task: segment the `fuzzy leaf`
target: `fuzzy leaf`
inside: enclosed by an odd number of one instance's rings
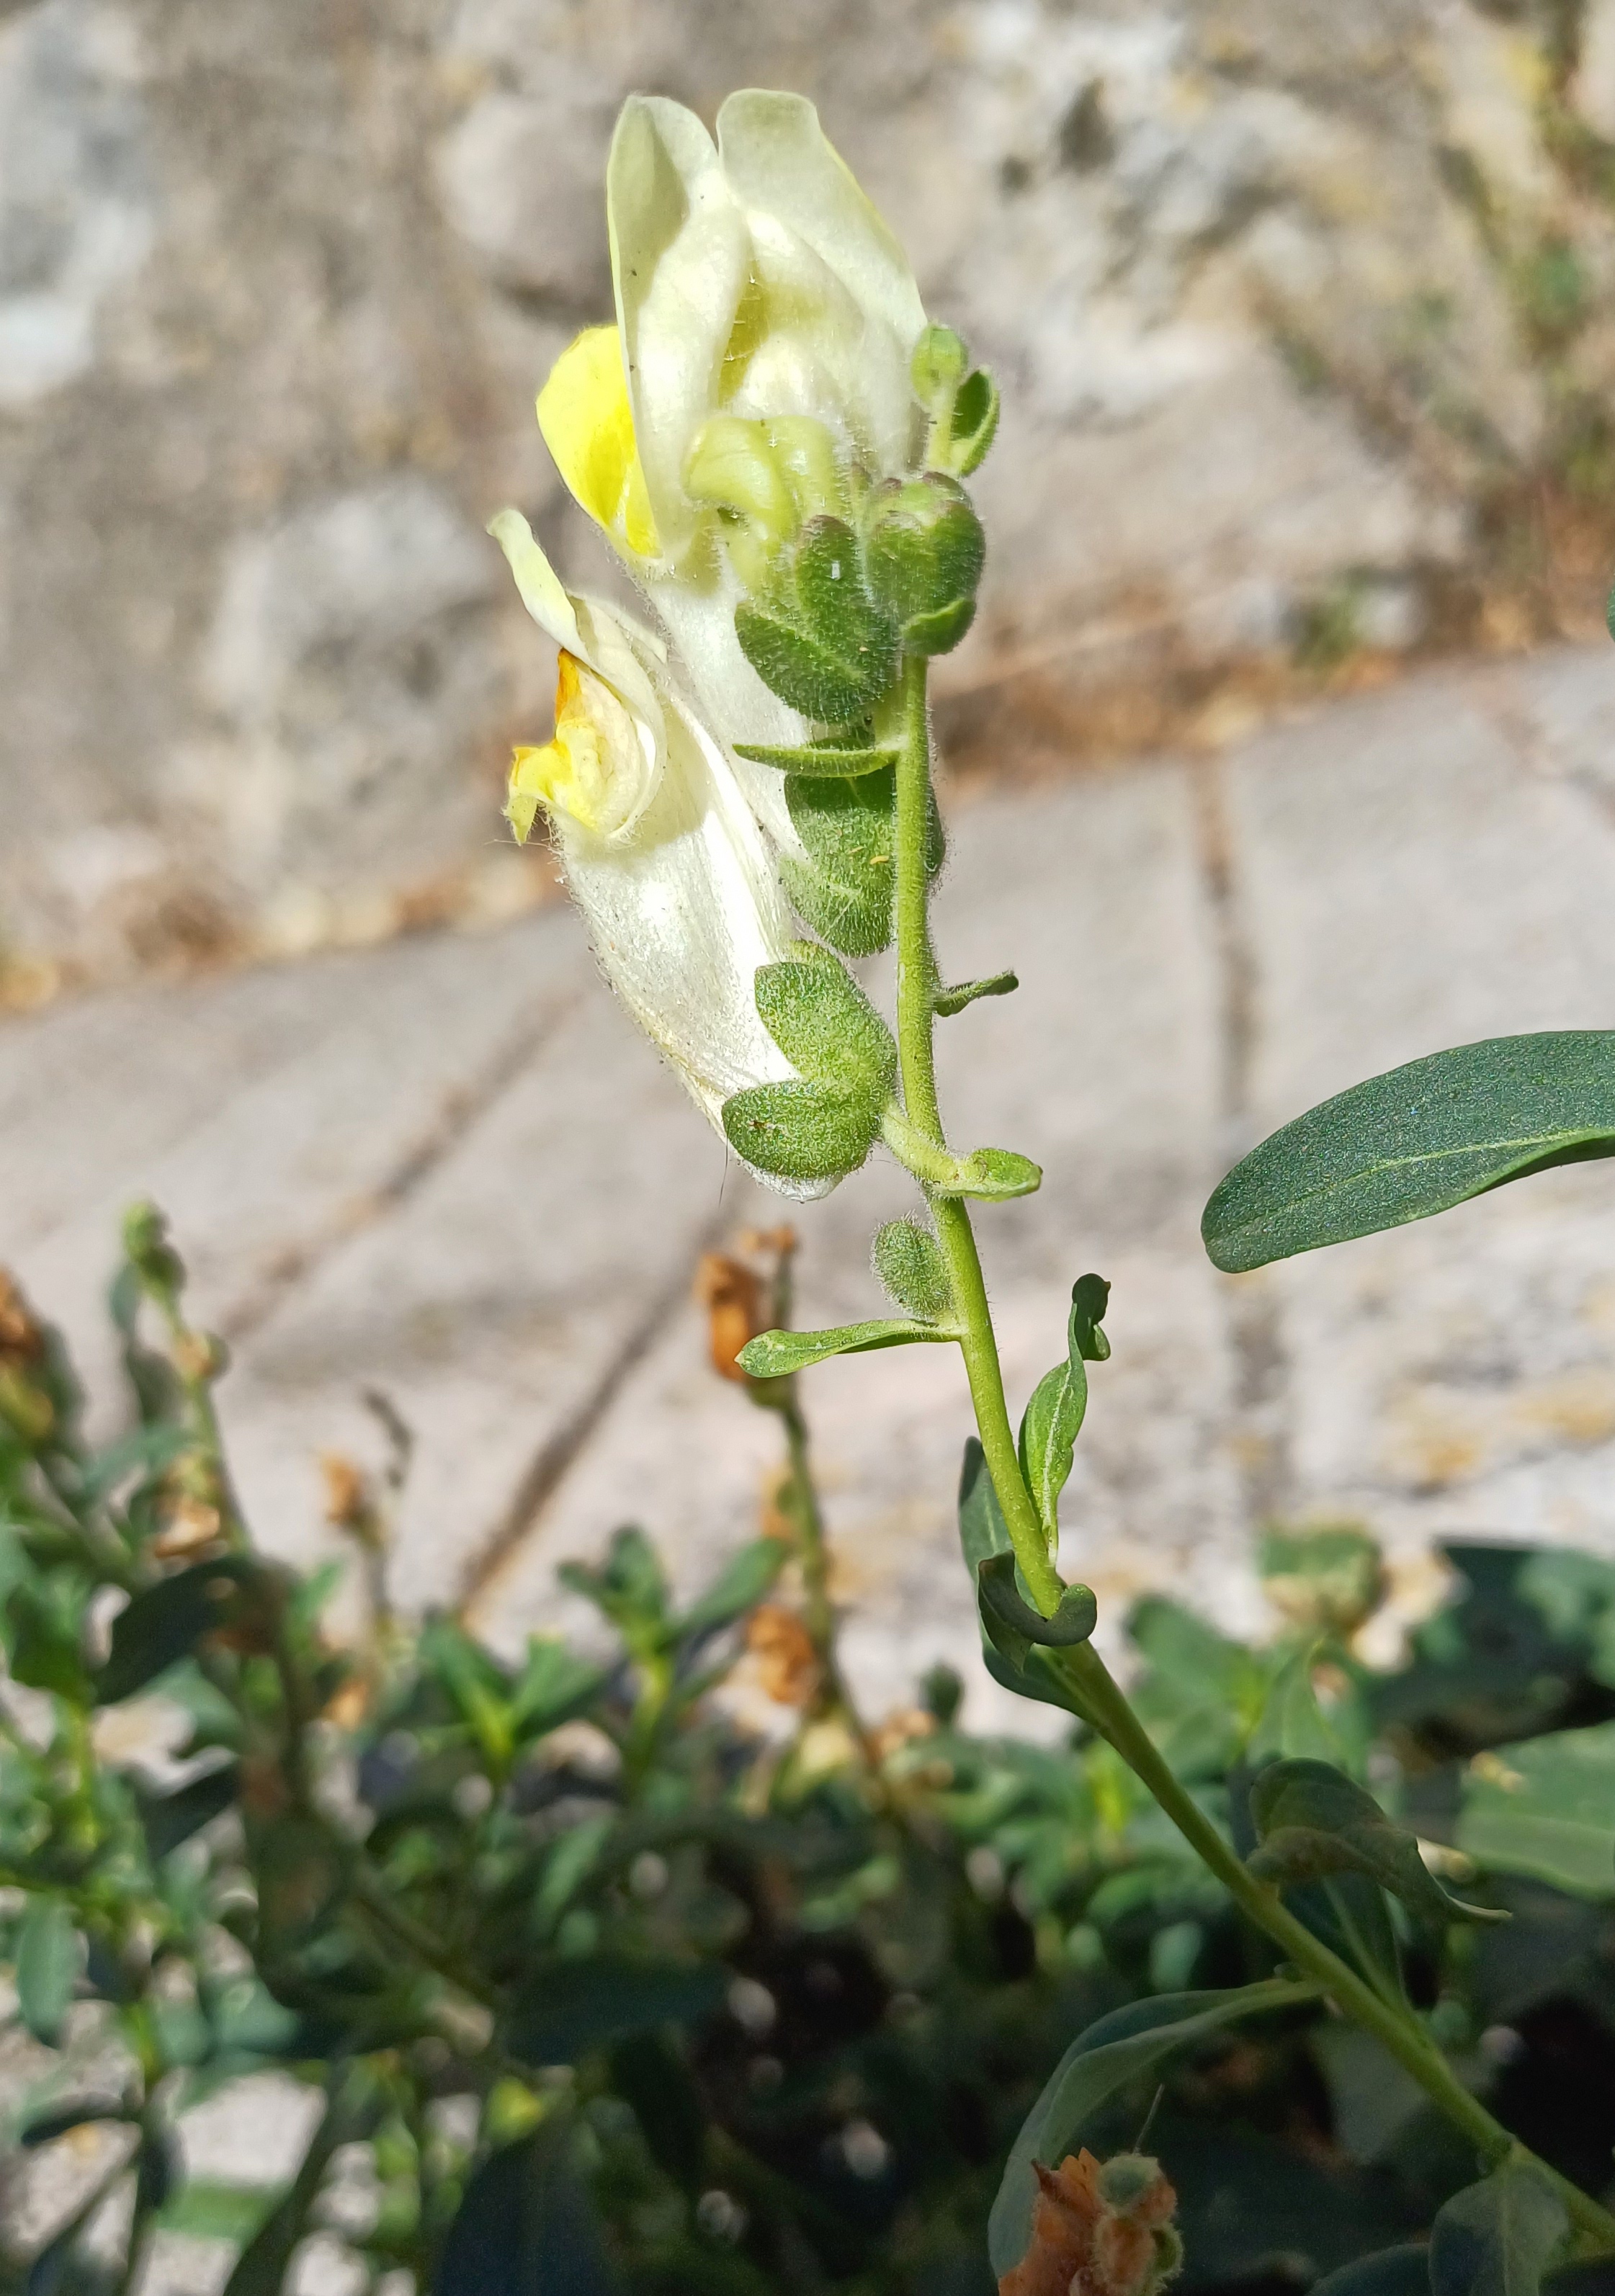
[[[1278,1761],[1257,1775],[1250,1791],[1250,1810],[1260,1844],[1246,1862],[1254,1875],[1284,1887],[1355,1870],[1402,1898],[1417,1914],[1439,1923],[1456,1919],[1487,1923],[1507,1917],[1492,1910],[1468,1905],[1450,1897],[1424,1866],[1414,1836],[1389,1819],[1371,1795],[1328,1762],[1299,1759]]]
[[[785,787],[787,808],[808,857],[806,863],[791,855],[781,856],[782,876],[792,904],[803,919],[832,947],[852,956],[873,955],[890,941],[895,860],[895,779],[889,767],[852,780],[788,776]]]
[[[811,719],[832,726],[865,715],[888,685],[896,666],[896,638],[890,621],[875,607],[864,580],[856,538],[843,521],[823,516],[808,522],[775,590],[765,600],[744,602],[736,611],[734,629],[742,651],[764,683],[791,708]]]
[[[756,1010],[774,1040],[808,1081],[869,1101],[874,1125],[892,1090],[897,1070],[897,1047],[886,1023],[840,963],[812,944],[801,944],[792,958],[759,967],[755,977]]]
[[[890,1300],[915,1318],[933,1322],[949,1314],[953,1304],[949,1275],[936,1238],[915,1220],[901,1219],[886,1223],[874,1236],[872,1250],[873,1270]]]
[[[939,1017],[951,1017],[979,999],[999,996],[1012,993],[1019,988],[1018,976],[1011,970],[996,975],[961,983],[939,992],[933,1001],[933,1009]]]
[[[894,767],[900,752],[888,745],[841,745],[830,741],[796,747],[760,744],[735,744],[735,753],[742,758],[808,778],[857,778]]]
[[[1074,2041],[1051,2076],[1014,2141],[991,2212],[988,2237],[992,2270],[1001,2278],[1018,2264],[1029,2243],[1037,2187],[1033,2161],[1053,2167],[1082,2144],[1086,2124],[1116,2094],[1146,2079],[1174,2052],[1206,2038],[1243,2016],[1297,2005],[1316,1997],[1316,1987],[1271,1980],[1229,1990],[1168,1994],[1133,2003],[1098,2020]]]
[[[865,1162],[879,1129],[880,1111],[865,1095],[837,1092],[813,1083],[788,1081],[749,1087],[724,1103],[721,1113],[726,1135],[739,1155],[759,1170],[787,1179],[807,1181],[839,1179]]]
[[[1041,1185],[1042,1168],[1017,1152],[993,1148],[978,1149],[961,1160],[955,1178],[937,1193],[989,1201],[1006,1201],[1035,1193]]]
[[[749,1376],[758,1380],[783,1377],[834,1356],[869,1351],[915,1342],[950,1341],[956,1335],[932,1324],[885,1319],[808,1332],[772,1331],[755,1337],[742,1349],[737,1360]]]
[[[1615,1155],[1615,1030],[1572,1030],[1488,1040],[1438,1053],[1367,1080],[1308,1111],[1259,1144],[1223,1179],[1207,1204],[1201,1223],[1205,1247],[1216,1266],[1231,1273],[1428,1217],[1513,1180],[1564,1163]]]

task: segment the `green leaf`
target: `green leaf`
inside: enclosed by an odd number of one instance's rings
[[[1315,2283],[1309,2296],[1431,2296],[1427,2250],[1422,2243],[1408,2243],[1357,2259]]]
[[[149,1856],[157,1864],[232,1805],[240,1789],[240,1765],[228,1760],[166,1795],[139,1795],[139,1806]]]
[[[1343,1767],[1344,1748],[1320,1707],[1312,1677],[1319,1658],[1317,1645],[1310,1644],[1286,1659],[1274,1680],[1266,1706],[1250,1742],[1247,1757],[1254,1766],[1275,1759],[1312,1759]]]
[[[730,1979],[723,1965],[601,1954],[587,1956],[545,1959],[534,1965],[524,1981],[506,2026],[507,2046],[527,2063],[541,2066],[570,2062],[619,2037],[669,2024],[691,2023],[712,2013],[723,2000]]]
[[[978,1584],[981,1565],[994,1556],[1012,1554],[1012,1544],[980,1439],[972,1436],[965,1441],[958,1495],[957,1510],[962,1549],[973,1587]]]
[[[998,974],[961,983],[938,992],[933,1000],[933,1009],[939,1017],[950,1017],[963,1011],[978,999],[1002,996],[1019,988],[1018,976],[1011,970]]]
[[[1153,2074],[1169,2054],[1205,2039],[1245,2015],[1298,2005],[1316,1997],[1316,1988],[1276,1979],[1229,1990],[1164,1995],[1132,2004],[1100,2019],[1073,2042],[1049,2079],[1014,2142],[989,2218],[988,2244],[993,2273],[1000,2278],[1013,2269],[1028,2249],[1037,2189],[1034,2161],[1053,2167],[1081,2145],[1086,2125],[1119,2093]]]
[[[735,611],[735,632],[742,650],[764,683],[791,707],[814,721],[840,725],[865,715],[889,683],[896,666],[896,636],[889,619],[876,608],[865,580],[855,536],[844,521],[830,516],[809,520],[774,590],[764,600],[743,602]]]
[[[225,2286],[222,2296],[281,2296],[293,2253],[311,2226],[312,2211],[335,2151],[370,2134],[381,2116],[371,2075],[360,2065],[331,2075],[326,2108],[291,2187],[278,2199],[241,2252]]]
[[[844,745],[831,740],[797,747],[766,744],[734,744],[735,753],[743,758],[772,767],[795,775],[832,778],[855,778],[893,768],[901,752],[886,744]]]
[[[1489,1923],[1507,1916],[1491,1909],[1472,1906],[1449,1897],[1422,1861],[1414,1835],[1389,1820],[1372,1796],[1331,1764],[1315,1759],[1285,1759],[1269,1766],[1251,1784],[1250,1808],[1260,1846],[1246,1860],[1252,1874],[1283,1887],[1357,1871],[1404,1900],[1416,1914],[1441,1924],[1455,1919]]]
[[[1265,1140],[1224,1178],[1206,1205],[1201,1226],[1206,1249],[1216,1266],[1232,1273],[1433,1215],[1496,1186],[1560,1164],[1615,1154],[1615,1030],[1574,1030],[1492,1039],[1435,1054],[1368,1080],[1311,1110]]]
[[[252,2239],[283,2194],[283,2188],[274,2185],[233,2185],[210,2180],[191,2179],[164,2204],[160,2216],[161,2227],[166,2232],[242,2246]]]
[[[1110,1351],[1109,1341],[1098,1326],[1108,1302],[1109,1285],[1103,1278],[1086,1275],[1073,1288],[1068,1326],[1068,1359],[1044,1376],[1029,1401],[1020,1429],[1019,1449],[1021,1468],[1052,1548],[1058,1534],[1058,1500],[1072,1468],[1075,1444],[1085,1417],[1088,1393],[1086,1360],[1106,1360]]]
[[[94,1696],[93,1680],[82,1656],[84,1615],[89,1585],[74,1572],[63,1570],[19,1581],[12,1588],[5,1603],[5,1635],[11,1674],[24,1686],[49,1693],[81,1708],[89,1705]]]
[[[1293,1530],[1272,1528],[1262,1536],[1258,1563],[1266,1594],[1285,1618],[1304,1629],[1340,1637],[1349,1636],[1378,1607],[1387,1589],[1383,1562],[1379,1545],[1360,1525],[1346,1524]]]
[[[1429,2270],[1431,2296],[1537,2296],[1544,2274],[1564,2242],[1569,2230],[1568,2212],[1556,2190],[1537,2167],[1514,2161],[1455,2194],[1438,2213],[1430,2235]]]
[[[777,1046],[808,1081],[868,1102],[873,1125],[892,1092],[897,1070],[897,1046],[887,1024],[838,959],[811,944],[799,944],[792,957],[758,967],[754,989],[757,1012]]]
[[[895,776],[889,767],[850,781],[789,776],[784,786],[787,809],[807,856],[806,862],[789,853],[779,857],[783,880],[793,907],[833,947],[850,956],[870,955],[884,948],[890,940],[895,865]]]
[[[562,1583],[594,1603],[619,1628],[632,1635],[662,1628],[667,1620],[669,1591],[656,1550],[641,1529],[627,1524],[613,1534],[603,1565],[593,1566],[575,1562],[561,1564],[556,1574]]]
[[[73,1997],[80,1964],[80,1944],[69,1906],[63,1899],[41,1894],[31,1897],[19,1931],[14,1976],[20,2011],[29,2033],[41,2043],[53,2046]]]
[[[935,1235],[914,1219],[898,1219],[885,1224],[873,1239],[872,1256],[874,1273],[890,1299],[917,1319],[934,1322],[952,1312],[951,1281]]]
[[[770,1589],[789,1557],[789,1546],[780,1538],[761,1538],[747,1545],[733,1556],[718,1576],[676,1623],[681,1640],[716,1632],[754,1607]]]
[[[266,1624],[272,1596],[266,1568],[254,1558],[227,1557],[196,1564],[164,1578],[135,1595],[113,1621],[109,1655],[95,1681],[99,1702],[115,1703],[141,1691],[178,1660],[190,1655],[207,1635]]]
[[[1489,1751],[1472,1760],[1463,1777],[1456,1845],[1487,1870],[1525,1874],[1574,1895],[1599,1899],[1615,1898],[1615,1721],[1556,1733]]]
[[[647,2032],[625,2038],[613,2046],[611,2059],[611,2087],[633,2108],[651,2153],[665,2173],[692,2198],[697,2198],[704,2185],[707,2151],[706,2112],[701,2091],[682,2053],[660,2032]]]
[[[1017,1152],[993,1148],[976,1149],[959,1162],[952,1177],[936,1186],[936,1193],[990,1201],[1007,1201],[1037,1192],[1041,1184],[1042,1168]]]
[[[724,1102],[721,1113],[726,1136],[741,1158],[758,1170],[785,1179],[812,1183],[839,1180],[865,1163],[879,1128],[880,1115],[865,1095],[843,1093],[807,1082],[788,1081],[750,1086]]]
[[[834,1356],[868,1351],[915,1342],[952,1341],[955,1332],[928,1323],[883,1319],[810,1332],[775,1330],[754,1338],[740,1351],[738,1361],[749,1376],[758,1379],[783,1378]]]
[[[863,509],[866,571],[873,595],[896,624],[901,644],[911,652],[933,655],[951,650],[964,636],[973,618],[986,546],[981,525],[963,488],[947,474],[932,471],[914,479],[885,480],[873,490]]]
[[[575,2154],[575,2133],[565,2120],[543,2123],[532,2135],[495,2153],[473,2176],[446,2238],[433,2285],[433,2296],[620,2296],[622,2284],[607,2259],[588,2187]]]
[[[559,1638],[530,1636],[522,1669],[513,1685],[510,1714],[511,1727],[518,1743],[542,1736],[579,1714],[592,1702],[604,1684],[600,1669],[577,1656]]]
[[[1033,1646],[1065,1648],[1087,1641],[1098,1620],[1096,1602],[1091,1589],[1078,1584],[1065,1587],[1054,1615],[1046,1618],[1028,1603],[1018,1589],[1013,1554],[997,1554],[984,1559],[977,1571],[978,1596],[982,1625],[993,1645],[1018,1673],[1025,1672],[1028,1655]]]

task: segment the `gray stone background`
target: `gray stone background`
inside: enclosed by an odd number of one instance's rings
[[[735,83],[800,87],[912,250],[928,298],[1002,373],[1010,416],[980,484],[994,552],[981,625],[946,676],[955,750],[987,758],[1145,742],[1294,673],[1458,639],[1588,634],[1608,530],[1610,382],[1615,379],[1615,0],[0,0],[0,978],[12,1004],[135,968],[368,939],[431,917],[501,918],[544,890],[545,870],[500,844],[496,804],[508,739],[545,730],[549,667],[480,529],[501,501],[521,502],[578,570],[599,570],[548,467],[530,415],[533,390],[573,329],[609,309],[600,169],[614,111],[630,86],[666,90],[707,111]]]

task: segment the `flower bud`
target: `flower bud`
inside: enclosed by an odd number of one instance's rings
[[[981,527],[964,491],[953,479],[934,472],[914,480],[887,481],[873,492],[865,513],[865,568],[871,593],[898,625],[901,644],[909,652],[930,655],[950,651],[963,636],[973,619],[985,547]]]
[[[955,394],[968,370],[969,357],[965,344],[954,330],[940,324],[930,324],[920,335],[911,360],[911,377],[915,396],[930,415],[944,421],[950,417]]]

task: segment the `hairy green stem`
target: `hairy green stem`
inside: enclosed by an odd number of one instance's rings
[[[1251,1921],[1353,2021],[1374,2035],[1476,2148],[1489,2170],[1512,2159],[1532,2163],[1557,2189],[1585,2245],[1615,2250],[1615,2217],[1519,2144],[1455,2078],[1440,2051],[1412,2014],[1388,2001],[1309,1931],[1283,1903],[1278,1892],[1253,1876],[1175,1775],[1091,1644],[1046,1652],[1071,1695],[1072,1704],[1110,1742]],[[895,843],[898,1045],[907,1123],[933,1152],[947,1150],[936,1088],[933,1033],[939,979],[930,935],[924,848],[930,781],[930,750],[924,660],[910,658],[904,669],[905,742],[897,769]],[[1037,1512],[1021,1472],[983,1275],[968,1210],[959,1199],[938,1195],[926,1183],[927,1154],[905,1159],[926,1192],[951,1279],[963,1356],[983,1452],[1028,1589],[1045,1616],[1053,1612],[1063,1591]]]

